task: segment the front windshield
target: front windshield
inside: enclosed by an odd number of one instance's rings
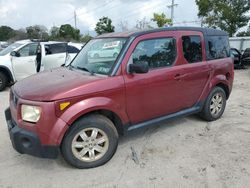
[[[122,48],[126,41],[126,38],[105,38],[101,39],[95,39],[88,42],[72,62],[70,66],[74,68],[99,74],[108,75],[110,72]]]
[[[0,52],[0,56],[3,56],[11,52],[23,44],[18,43],[14,43],[10,45],[6,48]]]

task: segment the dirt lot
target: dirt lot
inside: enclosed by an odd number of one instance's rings
[[[4,117],[4,110],[8,105],[8,91],[0,92],[0,187],[92,187],[105,187],[109,188],[132,187],[220,187],[249,187],[250,183],[250,75],[250,69],[246,70],[236,70],[234,86],[232,94],[228,102],[223,118],[215,122],[209,123],[203,121],[195,116],[180,119],[149,128],[135,131],[121,138],[117,152],[111,160],[105,165],[94,169],[84,170],[75,169],[67,165],[61,157],[57,160],[50,160],[37,158],[26,155],[21,155],[14,151],[10,142]],[[132,150],[136,152],[132,155]]]

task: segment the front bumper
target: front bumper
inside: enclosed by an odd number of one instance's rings
[[[27,154],[43,158],[57,158],[57,157],[59,153],[59,147],[57,146],[41,145],[41,143],[38,136],[34,133],[18,127],[18,126],[13,120],[11,116],[10,108],[9,108],[5,110],[5,116],[11,141],[14,149],[18,152],[22,154]]]

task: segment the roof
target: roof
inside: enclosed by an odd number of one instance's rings
[[[203,33],[204,35],[209,36],[214,36],[212,35],[221,36],[227,36],[228,34],[224,31],[223,31],[216,29],[209,28],[193,27],[167,27],[165,28],[152,29],[144,30],[136,30],[121,32],[109,33],[103,34],[99,36],[95,37],[98,38],[117,37],[136,37],[144,34],[157,32],[164,31],[199,31]]]

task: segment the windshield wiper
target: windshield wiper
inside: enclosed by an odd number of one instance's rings
[[[91,71],[85,67],[81,67],[77,66],[76,68],[81,70],[89,72],[91,75],[94,75],[94,73],[95,72]]]

